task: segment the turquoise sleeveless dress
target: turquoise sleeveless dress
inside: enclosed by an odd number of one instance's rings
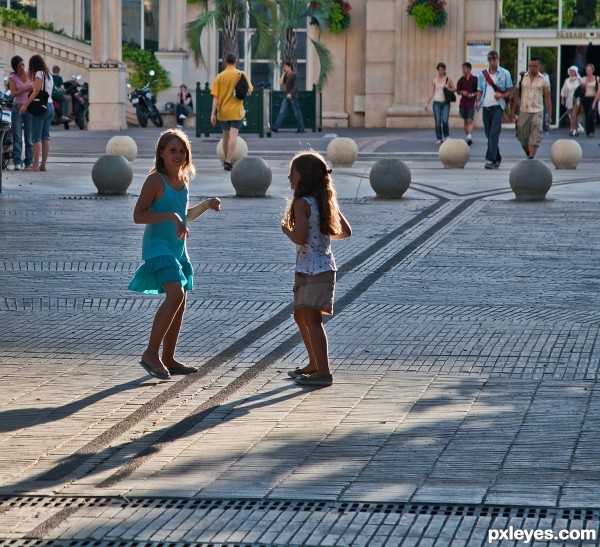
[[[175,223],[170,221],[151,224],[146,224],[143,238],[142,251],[142,259],[146,262],[136,270],[133,278],[128,287],[131,290],[147,294],[155,294],[164,293],[163,285],[168,282],[179,281],[186,291],[193,289],[193,267],[190,263],[185,240],[178,239]],[[162,175],[158,173],[164,183],[164,192],[162,197],[153,203],[150,209],[156,212],[177,212],[185,224],[189,201],[189,195],[187,186],[179,191],[172,189],[166,182]]]

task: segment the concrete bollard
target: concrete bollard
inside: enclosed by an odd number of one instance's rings
[[[369,177],[370,183],[377,196],[384,199],[400,199],[409,187],[411,182],[411,172],[407,165],[401,160],[396,158],[381,158],[373,166],[370,171]]]
[[[244,139],[238,136],[236,140],[236,146],[231,158],[234,164],[240,160],[248,155],[248,148],[247,144]],[[216,149],[217,156],[222,164],[225,160],[225,156],[223,148],[223,139],[220,139]]]
[[[510,186],[518,201],[542,201],[546,199],[546,195],[552,185],[552,171],[542,162],[535,159],[520,160],[511,170],[509,177]]]
[[[132,162],[136,159],[137,153],[137,145],[133,138],[129,136],[117,135],[108,140],[106,147],[106,155],[121,156],[125,157],[128,161]]]
[[[92,179],[94,184],[98,190],[98,194],[103,195],[125,195],[127,190],[131,183],[133,178],[133,170],[129,162],[124,156],[110,155],[103,155],[95,163],[92,169]]]
[[[231,173],[231,181],[238,197],[264,197],[272,181],[272,171],[270,167],[264,159],[257,157],[245,157],[234,163]]]
[[[550,152],[550,158],[556,169],[576,169],[583,156],[581,145],[577,141],[570,139],[558,139],[552,146]]]
[[[445,168],[449,169],[464,168],[470,158],[470,150],[468,144],[461,139],[455,139],[449,138],[442,143],[439,149],[439,158]]]
[[[327,156],[330,160],[334,168],[335,167],[352,167],[358,156],[358,146],[352,138],[339,137],[331,140],[327,148]]]

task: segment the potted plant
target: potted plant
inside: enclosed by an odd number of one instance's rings
[[[445,10],[446,0],[410,0],[407,10],[408,14],[414,17],[417,27],[423,29],[430,27],[442,28],[445,24],[447,19],[447,14]]]

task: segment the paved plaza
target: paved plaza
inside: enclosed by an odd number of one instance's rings
[[[228,546],[345,545],[370,546],[596,545],[587,532],[600,536],[600,329],[600,150],[597,139],[579,139],[585,157],[576,170],[555,170],[548,160],[551,143],[568,135],[562,128],[546,135],[538,156],[552,167],[553,185],[545,202],[516,202],[508,182],[510,170],[524,155],[509,128],[502,133],[503,163],[499,170],[484,170],[485,139],[479,129],[466,169],[444,170],[438,158],[432,130],[329,130],[301,135],[283,131],[268,139],[244,134],[250,154],[265,158],[274,175],[266,198],[238,198],[214,153],[220,136],[191,137],[198,175],[191,185],[191,202],[215,195],[222,198],[222,212],[208,212],[190,225],[189,252],[195,268],[195,289],[190,294],[177,356],[201,372],[163,382],[148,377],[138,363],[161,298],[129,292],[127,286],[140,261],[143,227],[132,222],[134,204],[150,167],[159,129],[129,129],[139,148],[127,197],[99,197],[91,180],[91,170],[112,134],[55,129],[46,173],[3,172],[0,201],[0,545]],[[353,167],[332,170],[340,203],[355,232],[349,240],[332,243],[339,268],[334,316],[327,321],[334,386],[322,389],[301,388],[285,374],[307,360],[291,311],[295,249],[281,231],[280,221],[289,192],[288,163],[294,152],[311,147],[324,153],[333,133],[354,138],[360,155]],[[411,168],[412,185],[401,200],[377,200],[368,180],[371,166],[383,157],[399,157]]]

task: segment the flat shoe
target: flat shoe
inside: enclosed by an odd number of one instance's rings
[[[292,378],[298,378],[304,376],[302,375],[306,375],[307,374],[300,369],[301,368],[296,368],[295,370],[287,372],[288,376]]]
[[[305,375],[295,378],[295,383],[299,385],[310,386],[314,386],[327,387],[333,384],[332,374],[322,375],[318,373],[312,373],[314,374]]]
[[[192,366],[182,365],[182,366],[174,369],[166,368],[168,369],[170,374],[173,375],[185,375],[194,373],[198,372],[198,368]]]
[[[163,380],[167,380],[171,378],[170,374],[163,374],[157,373],[150,368],[143,360],[140,360],[139,363],[146,372],[150,375],[159,379]]]

